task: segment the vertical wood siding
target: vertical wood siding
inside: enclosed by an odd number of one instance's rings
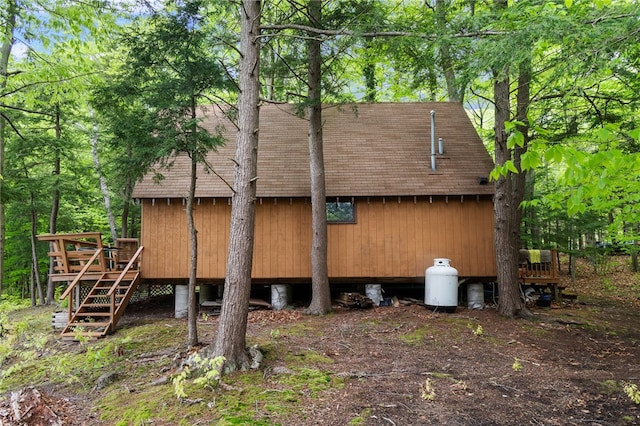
[[[356,224],[330,224],[328,228],[329,248],[329,276],[336,278],[415,278],[424,276],[425,269],[433,264],[433,258],[449,258],[461,277],[494,277],[496,273],[493,237],[493,206],[490,198],[458,197],[412,197],[356,198]],[[311,205],[307,199],[258,199],[254,245],[253,278],[309,278],[311,274],[309,256],[311,244]],[[150,279],[173,278],[186,278],[188,271],[189,248],[184,205],[181,200],[172,199],[169,203],[165,200],[143,200],[141,241],[145,248],[142,264],[142,276]],[[226,266],[230,211],[228,199],[203,199],[195,207],[195,217],[199,240],[198,277],[204,279],[222,279]]]

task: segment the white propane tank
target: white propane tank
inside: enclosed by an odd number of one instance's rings
[[[454,268],[450,266],[450,259],[442,258],[436,258],[434,261],[434,266],[429,267],[426,271],[425,276],[425,303],[428,307],[449,312],[454,312],[458,304],[458,271]]]

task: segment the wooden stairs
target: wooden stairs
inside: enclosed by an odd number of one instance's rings
[[[139,247],[127,264],[121,271],[106,271],[98,273],[90,272],[90,265],[94,263],[95,259],[90,259],[67,288],[61,296],[61,300],[69,296],[69,321],[61,333],[62,337],[66,339],[78,340],[82,338],[100,338],[112,333],[124,312],[140,281],[140,272],[136,265],[144,247]],[[73,290],[78,286],[91,281],[93,285],[87,296],[78,305],[74,311],[73,306]],[[101,249],[98,249],[94,255],[95,258],[99,257]]]

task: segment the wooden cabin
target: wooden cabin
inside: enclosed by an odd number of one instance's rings
[[[376,103],[372,104],[326,105],[323,110],[323,133],[328,219],[328,268],[331,282],[365,282],[372,283],[423,282],[426,268],[433,265],[434,258],[448,258],[461,276],[486,281],[495,280],[493,184],[487,179],[494,164],[462,106],[455,103]],[[312,235],[307,121],[295,113],[292,105],[263,105],[260,109],[256,226],[252,277],[255,283],[307,283],[311,276],[310,252]],[[189,241],[185,212],[185,198],[189,185],[189,159],[181,155],[170,169],[154,170],[135,186],[134,196],[142,205],[141,245],[145,247],[140,269],[144,279],[182,282],[188,277]],[[236,134],[234,125],[216,107],[204,107],[201,111],[204,126],[213,131],[220,130],[226,136],[227,144],[207,156],[216,173],[207,173],[199,166],[195,204],[195,220],[198,231],[198,278],[204,283],[221,284],[225,276],[232,192],[226,182],[232,184]],[[435,151],[431,149],[432,130],[435,136]],[[154,179],[155,173],[162,173],[163,179]],[[432,129],[432,110],[436,122]]]

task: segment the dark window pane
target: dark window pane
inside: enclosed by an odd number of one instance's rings
[[[327,220],[330,223],[355,223],[355,208],[354,203],[349,201],[349,202],[326,202]]]

